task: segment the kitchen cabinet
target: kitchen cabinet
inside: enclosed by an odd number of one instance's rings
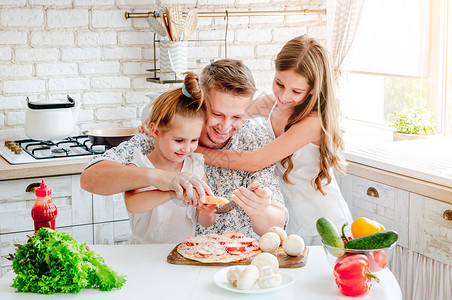
[[[93,194],[94,233],[94,244],[123,244],[128,240],[131,232],[124,200],[123,193],[108,196],[104,196]]]
[[[16,250],[14,244],[24,244],[34,232],[34,224],[30,214],[35,201],[35,192],[26,192],[27,188],[32,184],[39,184],[43,178],[47,185],[52,188],[52,196],[58,210],[56,222],[56,229],[67,232],[82,243],[91,244],[121,244],[126,242],[130,235],[130,228],[122,194],[107,196],[94,195],[80,188],[80,175],[57,176],[0,181],[0,229],[0,277],[10,269],[11,262],[5,258]]]
[[[409,192],[363,178],[357,176],[347,175],[342,178],[341,183],[341,190],[344,198],[347,202],[351,211],[353,218],[364,217],[377,221],[385,226],[389,230],[395,230],[399,235],[398,244],[407,248],[409,237],[408,227],[409,221],[409,208],[408,204],[409,200]]]
[[[448,299],[451,292],[449,276],[452,272],[452,222],[451,218],[452,210],[452,204],[406,190],[354,175],[347,175],[340,179],[341,191],[350,208],[354,219],[361,217],[368,217],[384,224],[387,229],[393,229],[399,233],[398,247],[389,266],[394,273],[401,287],[405,299],[426,299],[432,297],[436,299]]]
[[[410,193],[410,205],[409,214],[410,218],[409,223],[410,232],[409,249],[410,249],[445,264],[452,265],[452,219],[449,219],[452,212],[452,205],[412,193]]]
[[[446,220],[452,209],[451,204],[440,201],[398,188],[353,175],[346,175],[341,180],[341,190],[344,198],[348,203],[354,219],[360,217],[366,217],[384,224],[387,229],[395,230],[399,235],[398,245],[419,253],[446,264],[452,264],[452,220]]]

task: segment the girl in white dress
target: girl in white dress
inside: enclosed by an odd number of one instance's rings
[[[277,56],[275,63],[276,74],[273,83],[273,94],[256,99],[248,111],[252,117],[265,117],[268,129],[275,139],[255,152],[241,152],[198,148],[204,155],[206,163],[227,168],[250,171],[255,171],[277,162],[276,168],[289,214],[289,220],[286,230],[288,234],[297,234],[303,237],[307,245],[320,245],[321,241],[316,229],[316,220],[321,217],[329,217],[339,230],[346,221],[351,225],[352,219],[350,211],[340,192],[333,173],[333,168],[340,174],[344,173],[346,163],[342,155],[343,145],[342,131],[339,126],[339,108],[334,94],[332,74],[327,50],[316,40],[302,35],[287,42]],[[240,203],[240,199],[232,197],[234,201]]]
[[[129,167],[136,167],[155,168],[169,171],[190,173],[206,181],[203,155],[194,152],[198,145],[198,140],[205,123],[205,105],[203,93],[199,85],[199,80],[196,74],[189,71],[185,77],[183,87],[162,94],[155,102],[149,118],[149,128],[155,142],[155,149],[146,156],[139,151],[135,151]],[[125,203],[128,211],[132,234],[128,242],[132,244],[143,243],[176,243],[195,235],[196,223],[196,217],[202,226],[207,227],[211,226],[216,218],[213,212],[218,206],[203,204],[195,191],[186,191],[184,202],[176,199],[173,191],[159,191],[152,187],[143,189],[125,192]]]

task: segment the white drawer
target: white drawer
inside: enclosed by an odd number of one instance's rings
[[[124,200],[124,194],[122,193],[112,195],[108,196],[104,196],[93,194],[93,219],[94,223],[125,220],[128,220],[128,216]]]
[[[127,242],[131,234],[131,230],[130,225],[128,220],[124,221],[120,221],[110,222],[104,223],[94,224],[94,244],[123,244]]]
[[[395,230],[399,235],[398,244],[402,246],[408,246],[409,235],[408,224],[408,214],[409,192],[402,190],[370,180],[355,176],[345,179],[343,185],[348,184],[350,191],[344,193],[344,197],[349,205],[354,219],[361,217],[365,217],[377,221],[382,224],[389,230]]]
[[[50,177],[44,178],[47,184],[52,190],[52,198],[57,208],[56,227],[87,224],[92,223],[92,194],[85,191],[80,188],[80,175],[74,175],[72,176],[66,176]],[[5,181],[0,181],[0,189],[2,192],[0,198],[0,234],[34,230],[34,224],[31,215],[31,210],[35,202],[35,193],[25,191],[30,184],[40,182],[40,178]]]
[[[410,249],[411,249],[448,265],[452,265],[452,220],[447,220],[446,215],[452,213],[452,205],[436,200],[411,193],[410,196]]]

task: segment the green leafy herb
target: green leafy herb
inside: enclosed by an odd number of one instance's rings
[[[14,278],[12,286],[16,288],[20,292],[26,292],[47,294],[60,293],[77,293],[83,288],[98,288],[103,291],[109,291],[114,288],[121,288],[126,281],[124,275],[119,275],[106,264],[101,256],[88,249],[85,244],[81,244],[67,233],[55,231],[44,227],[39,230],[23,245],[17,245],[16,253],[9,256],[13,261],[12,267],[17,276]]]
[[[410,134],[426,135],[433,134],[437,133],[437,126],[433,120],[431,111],[426,108],[422,107],[417,107],[415,108],[405,108],[398,112],[394,112],[391,116],[393,120],[391,126],[395,128],[397,132],[401,133]]]

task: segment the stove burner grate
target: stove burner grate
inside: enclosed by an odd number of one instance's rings
[[[33,158],[38,160],[45,159],[63,157],[70,157],[94,155],[102,153],[104,151],[99,151],[98,147],[94,149],[87,135],[81,135],[83,136],[70,137],[56,141],[40,141],[29,139],[14,141],[18,145]]]

